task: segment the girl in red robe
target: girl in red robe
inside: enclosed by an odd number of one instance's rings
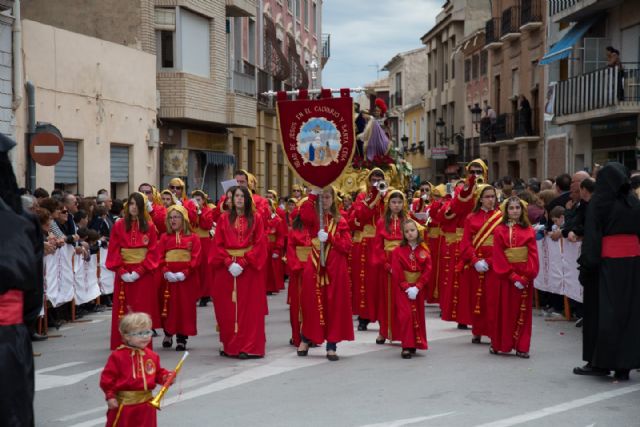
[[[509,352],[515,348],[517,357],[529,358],[532,323],[532,300],[533,282],[539,271],[538,256],[535,233],[528,221],[527,212],[524,202],[516,196],[511,196],[505,203],[505,210],[502,223],[494,230],[494,242],[492,262],[493,266],[492,273],[488,279],[489,284],[496,287],[496,308],[495,319],[492,331],[490,353],[495,354],[502,352]]]
[[[307,260],[311,253],[311,230],[304,225],[298,214],[292,221],[288,237],[287,250],[287,264],[289,271],[288,299],[290,312],[290,321],[292,332],[292,337],[290,341],[291,345],[299,346],[301,341],[300,333],[301,319],[300,303],[302,276]]]
[[[336,202],[336,193],[332,186],[322,190],[320,197],[312,192],[300,208],[300,216],[305,226],[310,230],[319,230],[316,237],[312,239],[312,250],[304,265],[302,277],[301,308],[302,315],[301,336],[302,341],[299,346],[297,354],[305,357],[311,344],[319,345],[326,341],[327,360],[337,361],[337,343],[341,341],[350,341],[354,339],[347,260],[351,245],[351,234],[346,220],[340,216]],[[321,201],[324,227],[320,230],[317,209],[318,197]],[[324,257],[324,267],[320,260]],[[323,248],[325,255],[320,255]]]
[[[222,214],[217,224],[211,256],[211,262],[216,278],[214,294],[214,307],[220,334],[220,340],[223,346],[220,354],[245,359],[264,356],[266,343],[265,326],[265,317],[267,310],[265,282],[262,277],[267,256],[267,248],[262,217],[256,215],[251,194],[246,187],[235,187],[232,192],[233,197],[231,210]]]
[[[412,220],[405,220],[402,225],[403,237],[402,244],[391,253],[391,266],[393,289],[395,296],[395,321],[397,333],[396,338],[400,340],[402,344],[401,358],[410,359],[417,349],[427,349],[426,325],[424,311],[426,285],[430,279],[432,266],[429,250],[420,235],[417,224]]]
[[[374,264],[382,267],[376,277],[378,300],[377,318],[380,325],[380,330],[376,340],[376,344],[384,344],[387,339],[391,341],[396,340],[397,332],[394,322],[395,312],[395,294],[393,290],[391,274],[391,252],[399,246],[403,238],[402,224],[407,217],[405,196],[400,190],[392,190],[387,197],[384,216],[377,221],[372,255]]]
[[[125,214],[123,219],[116,222],[111,231],[108,255],[105,263],[106,268],[115,272],[114,289],[114,298],[112,312],[111,345],[112,350],[116,348],[122,343],[118,327],[120,319],[127,313],[131,311],[147,313],[152,317],[154,327],[161,327],[158,298],[150,298],[149,295],[157,295],[157,287],[154,282],[154,270],[158,267],[154,255],[157,242],[157,232],[145,208],[146,204],[145,196],[137,192],[131,194],[125,207]]]
[[[165,336],[162,344],[164,348],[170,348],[173,343],[173,335],[177,333],[177,340],[176,351],[185,351],[188,336],[197,336],[196,319],[196,302],[201,290],[199,271],[201,247],[198,235],[192,233],[188,218],[188,213],[183,206],[173,205],[168,210],[166,224],[167,232],[160,237],[157,249],[158,256],[164,283],[164,290],[161,315]]]
[[[208,195],[201,190],[195,190],[191,193],[193,201],[197,208],[197,218],[194,224],[191,224],[194,232],[200,239],[200,245],[202,253],[208,254],[213,240],[210,232],[214,223],[213,217],[216,206],[208,203]],[[200,289],[198,293],[200,298],[199,306],[204,307],[210,299],[210,290],[213,285],[214,279],[207,261],[206,257],[202,257],[196,268],[197,273],[199,277],[199,283]]]
[[[100,386],[104,393],[108,406],[106,427],[116,426],[121,427],[153,427],[157,425],[157,409],[149,404],[152,399],[152,391],[157,384],[164,384],[170,372],[161,367],[158,355],[149,348],[152,336],[151,328],[152,324],[150,317],[145,313],[131,313],[124,316],[119,323],[119,330],[123,344],[112,352],[101,374],[100,381]]]
[[[268,242],[267,257],[267,271],[266,290],[268,294],[273,294],[284,288],[284,265],[282,260],[285,244],[285,240],[287,231],[286,224],[283,218],[278,215],[275,208],[275,202],[269,201],[270,211],[270,216],[267,220],[267,238]]]
[[[469,292],[470,303],[469,307],[470,311],[469,315],[472,326],[472,343],[481,344],[481,335],[489,336],[492,323],[490,316],[495,303],[495,288],[486,285],[487,274],[492,265],[493,243],[493,233],[495,229],[502,221],[502,212],[495,208],[496,200],[496,188],[486,184],[479,186],[475,193],[476,205],[472,213],[468,215],[465,221],[463,237],[460,245],[461,257],[461,262],[464,266],[462,271],[460,280],[463,288]]]

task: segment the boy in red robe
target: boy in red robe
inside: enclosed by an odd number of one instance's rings
[[[123,344],[111,353],[100,378],[100,387],[104,391],[108,408],[106,426],[131,427],[155,427],[157,423],[156,409],[148,403],[152,400],[152,391],[157,384],[163,384],[170,372],[161,367],[158,355],[147,347],[152,338],[151,319],[147,313],[129,313],[121,319],[119,325],[119,331],[122,337]]]

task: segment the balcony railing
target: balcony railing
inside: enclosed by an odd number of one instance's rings
[[[532,23],[542,23],[542,5],[541,0],[521,0],[521,12],[520,25],[525,26]]]
[[[251,96],[256,96],[256,80],[254,76],[234,71],[232,81],[232,87],[233,92]]]
[[[549,0],[549,15],[552,16],[570,8],[580,1],[578,0]]]
[[[519,6],[512,6],[512,7],[505,9],[502,14],[501,25],[501,36],[503,37],[509,34],[519,33],[520,23],[520,10]]]
[[[263,95],[263,93],[267,92],[273,89],[271,86],[271,82],[272,78],[268,73],[263,70],[259,69],[257,81],[258,79],[257,87],[258,92],[257,97],[259,106],[266,108],[273,108],[273,97]]]
[[[322,65],[324,66],[330,57],[330,34],[324,33],[326,34],[322,34],[322,40],[321,38],[322,44],[322,56],[321,61],[322,59]]]
[[[485,27],[485,45],[488,45],[492,43],[499,42],[500,36],[500,18],[492,18],[486,22]]]
[[[637,106],[640,101],[640,68],[638,63],[624,64],[624,70],[617,67],[608,67],[558,82],[556,89],[554,112],[556,116],[564,116],[583,113],[609,107],[620,106]]]

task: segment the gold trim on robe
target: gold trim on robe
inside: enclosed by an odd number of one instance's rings
[[[404,270],[404,275],[406,282],[410,283],[411,284],[415,284],[421,276],[421,272],[420,271],[416,271],[416,272]]]
[[[165,257],[165,262],[191,262],[191,251],[184,249],[173,249],[166,252]]]
[[[299,261],[302,262],[306,262],[308,258],[311,253],[311,247],[309,246],[296,246],[295,251],[296,249],[296,255]]]
[[[226,249],[227,252],[230,256],[235,257],[241,257],[245,255],[248,252],[253,249],[253,246],[251,246],[244,248],[230,249]]]
[[[116,399],[120,405],[131,405],[143,403],[150,401],[153,398],[151,390],[135,390],[133,391],[120,391],[116,392]]]
[[[149,249],[145,248],[121,248],[120,251],[122,259],[125,264],[137,264],[143,262]]]
[[[402,241],[403,240],[390,240],[384,239],[384,248],[385,252],[389,252],[392,251],[399,246]]]
[[[505,249],[505,254],[507,259],[509,263],[513,263],[526,262],[528,259],[528,247],[523,246],[521,247],[517,247],[509,248]]]

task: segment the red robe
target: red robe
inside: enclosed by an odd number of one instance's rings
[[[166,232],[166,218],[167,210],[163,205],[159,204],[153,204],[153,210],[150,215],[157,230],[159,235],[160,235]]]
[[[158,287],[154,280],[156,276],[153,271],[157,268],[155,253],[157,241],[157,232],[153,223],[148,223],[148,232],[142,232],[139,228],[137,220],[131,223],[131,230],[127,231],[125,225],[125,219],[116,221],[111,231],[109,247],[105,264],[106,268],[115,272],[113,305],[112,310],[111,350],[122,344],[118,326],[121,317],[129,312],[145,312],[151,316],[154,328],[161,326],[158,299],[152,296],[158,296]],[[121,275],[135,271],[141,277],[133,283],[122,282]],[[131,255],[131,249],[136,249],[138,253]]]
[[[438,284],[440,296],[439,302],[442,313],[441,320],[452,321],[462,324],[471,324],[469,294],[468,290],[460,280],[460,269],[458,265],[460,254],[460,244],[463,234],[464,221],[473,208],[474,201],[473,196],[473,186],[466,190],[462,189],[456,192],[453,198],[440,209],[439,216],[441,232],[441,242],[439,256],[439,280]]]
[[[440,298],[440,291],[438,285],[440,279],[439,274],[441,237],[440,221],[441,215],[440,211],[443,206],[443,199],[432,201],[429,210],[430,220],[425,231],[424,240],[427,244],[430,250],[432,263],[431,277],[427,284],[425,299],[429,303],[438,303]]]
[[[193,225],[194,233],[199,237],[202,254],[209,254],[213,240],[209,232],[213,226],[213,221],[215,205],[206,205],[201,208],[201,212],[197,217],[196,223]],[[199,289],[196,293],[198,297],[207,296],[211,295],[211,290],[214,285],[214,279],[207,257],[202,256],[195,268],[198,276]]]
[[[152,427],[157,425],[157,410],[147,402],[151,399],[151,392],[158,384],[162,385],[165,381],[170,372],[161,367],[158,354],[147,348],[141,349],[121,345],[111,353],[100,377],[100,386],[105,394],[105,399],[116,398],[121,403],[119,392],[139,392],[140,395],[144,395],[143,391],[148,391],[150,397],[144,400],[144,396],[140,398],[141,403],[121,404],[119,409],[108,410],[106,426],[111,427],[115,425],[119,427]]]
[[[286,232],[287,234],[286,224],[282,218],[276,214],[272,214],[267,221],[267,238],[268,242],[266,270],[267,274],[266,288],[267,292],[277,292],[285,288],[284,283],[284,265],[282,259],[284,253]],[[275,254],[277,258],[272,257]]]
[[[302,314],[300,310],[301,282],[302,273],[308,257],[310,254],[311,243],[310,230],[304,227],[300,230],[291,228],[289,232],[287,246],[287,264],[289,271],[288,297],[290,316],[290,321],[292,332],[292,341],[295,346],[299,345],[301,340],[300,335],[301,316]]]
[[[532,302],[533,282],[537,275],[539,270],[538,256],[535,233],[532,227],[524,228],[518,225],[511,227],[501,223],[494,231],[494,242],[492,262],[493,266],[492,273],[487,280],[491,285],[496,287],[496,304],[494,317],[495,321],[491,331],[491,347],[498,352],[509,352],[514,349],[519,352],[529,353],[532,325]],[[526,287],[522,290],[517,289],[513,284],[518,281]]]
[[[324,229],[330,236],[324,245],[325,257],[325,267],[320,266],[320,243],[316,236],[312,241],[312,251],[305,264],[302,277],[301,306],[302,316],[302,323],[301,328],[302,334],[314,344],[320,344],[324,342],[335,343],[342,341],[352,341],[354,336],[349,287],[347,260],[351,245],[351,236],[347,221],[343,218],[335,219],[330,215],[326,215],[324,221]],[[310,195],[300,208],[300,214],[304,224],[310,230],[319,230],[319,222],[316,210],[316,195]]]
[[[401,244],[403,236],[401,224],[403,220],[402,218],[392,218],[389,225],[389,230],[386,229],[385,222],[385,217],[378,219],[376,227],[376,235],[374,241],[372,254],[374,265],[382,267],[378,269],[379,274],[375,277],[377,292],[377,299],[378,303],[377,312],[377,317],[380,327],[380,334],[386,339],[393,340],[397,340],[398,331],[395,325],[395,294],[391,276],[391,252]]]
[[[426,285],[430,279],[432,266],[431,259],[427,245],[423,242],[413,250],[409,245],[400,246],[393,251],[391,258],[392,280],[395,296],[395,323],[397,332],[396,339],[400,340],[403,348],[428,349],[424,308]],[[405,292],[411,286],[416,286],[419,290],[416,300],[410,300]]]
[[[186,235],[165,233],[161,236],[157,247],[157,251],[164,289],[161,310],[162,325],[165,331],[170,335],[178,334],[188,336],[197,335],[196,301],[200,296],[200,285],[199,268],[201,264],[201,251],[200,238],[195,234]],[[185,281],[168,282],[163,278],[166,272],[176,273],[181,272],[185,275]]]
[[[268,312],[264,276],[267,246],[262,219],[259,215],[254,216],[253,223],[250,228],[247,219],[243,216],[238,216],[233,224],[229,223],[230,213],[223,213],[217,224],[213,247],[210,253],[212,265],[216,279],[213,296],[215,313],[224,350],[227,355],[236,356],[242,353],[259,356],[264,356],[266,343],[265,326],[265,316]],[[235,260],[244,270],[236,279],[228,272],[228,268]]]
[[[493,323],[491,317],[495,303],[495,287],[487,286],[486,278],[489,272],[483,273],[476,272],[475,263],[483,259],[487,262],[491,269],[492,264],[493,244],[493,230],[502,220],[502,213],[497,209],[488,212],[481,209],[479,211],[469,214],[465,221],[463,238],[460,245],[461,259],[463,266],[461,278],[462,288],[466,288],[469,293],[469,305],[473,336],[490,336],[490,328]]]
[[[375,232],[377,222],[384,214],[384,204],[381,199],[373,208],[369,206],[375,198],[375,194],[369,193],[360,193],[352,206],[352,213],[349,218],[349,225],[354,234],[351,256],[352,302],[353,313],[361,318],[373,322],[377,321],[378,298],[376,287],[376,278],[381,272],[382,267],[375,264],[373,257]]]

